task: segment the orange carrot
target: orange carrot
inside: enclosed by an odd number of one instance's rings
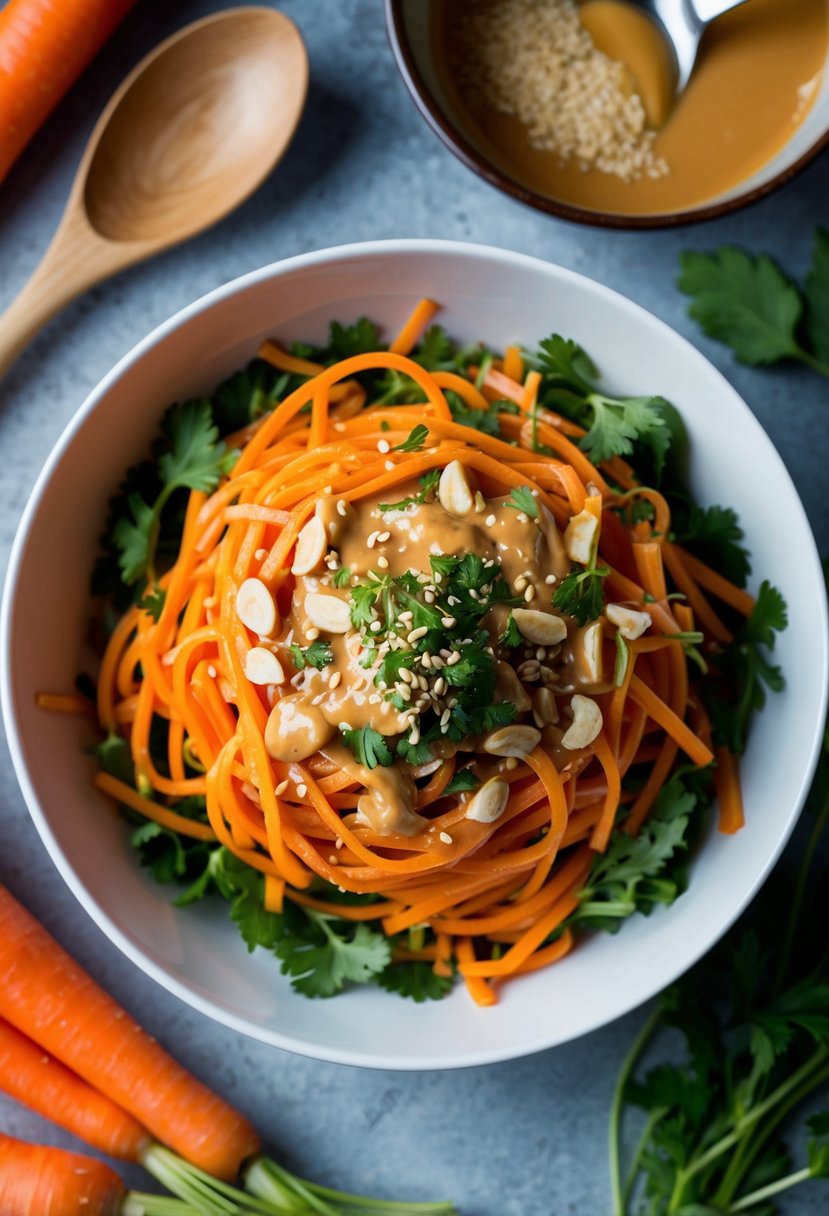
[[[715,787],[719,806],[718,829],[725,834],[734,834],[744,826],[744,813],[738,767],[735,755],[725,747],[719,746],[715,748],[716,766],[714,771]]]
[[[108,994],[104,992],[4,888],[0,887],[0,1015],[144,1124],[153,1136],[199,1167],[227,1181],[236,1176],[243,1161],[258,1151],[259,1139],[246,1119],[177,1064]]]
[[[138,1162],[143,1151],[151,1143],[148,1133],[137,1121],[6,1021],[0,1018],[0,1089],[29,1108],[59,1124],[90,1145],[111,1156]]]
[[[0,182],[53,109],[102,47],[133,5],[136,0],[10,0],[0,11],[0,154]]]
[[[118,1216],[127,1193],[116,1173],[104,1163],[77,1153],[21,1141],[0,1133],[0,1213],[7,1216]]]

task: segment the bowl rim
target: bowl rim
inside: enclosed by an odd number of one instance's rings
[[[789,181],[817,157],[829,144],[829,126],[801,156],[766,182],[722,202],[703,204],[686,210],[644,215],[626,215],[576,206],[539,193],[498,168],[474,146],[445,115],[427,86],[406,36],[403,14],[404,0],[384,0],[387,36],[398,69],[418,111],[441,141],[465,166],[491,185],[537,211],[584,226],[623,230],[672,229],[720,218],[757,203]]]
[[[258,1041],[293,1053],[338,1064],[398,1071],[441,1071],[495,1063],[531,1055],[585,1036],[631,1012],[689,970],[717,943],[748,906],[767,879],[789,839],[805,803],[820,752],[829,696],[829,630],[827,626],[827,602],[822,576],[816,581],[820,589],[819,615],[824,627],[821,641],[822,691],[809,757],[785,828],[730,916],[723,919],[714,938],[696,946],[689,958],[677,956],[656,985],[609,1017],[591,1012],[580,1032],[558,1038],[553,1028],[518,1045],[507,1039],[497,1047],[478,1048],[458,1062],[440,1055],[401,1059],[392,1055],[365,1056],[362,1050],[309,1043],[223,1008],[153,959],[121,929],[77,875],[57,839],[40,801],[26,761],[22,730],[18,726],[12,677],[13,618],[17,584],[31,533],[37,521],[45,491],[82,427],[126,371],[183,325],[255,285],[295,272],[372,256],[425,253],[503,261],[570,280],[641,317],[683,345],[748,410],[743,398],[693,344],[653,313],[621,293],[588,276],[528,254],[472,242],[426,238],[395,238],[334,246],[307,252],[273,262],[221,284],[162,321],[125,353],[89,393],[61,432],[32,488],[13,541],[0,608],[0,707],[14,769],[31,818],[53,864],[86,913],[106,936],[137,968],[187,1005],[215,1021]],[[791,483],[811,543],[811,556],[819,573],[820,561],[809,522],[790,474],[781,460],[779,473]]]

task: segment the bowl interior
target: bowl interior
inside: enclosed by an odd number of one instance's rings
[[[438,70],[434,47],[438,8],[446,0],[388,0],[387,8],[403,57],[409,60],[408,80],[432,123],[453,149],[497,185],[510,184],[524,201],[544,207],[545,197],[514,177],[511,167],[492,145],[482,140],[480,132],[465,114],[453,89],[447,87],[447,77]],[[779,178],[784,178],[825,143],[829,130],[829,72],[824,68],[817,96],[805,118],[777,154],[750,176],[699,203],[664,213],[669,217],[696,218],[703,213],[737,204],[758,192],[763,192]],[[551,194],[545,202],[554,210],[557,202],[569,218],[580,218],[617,216],[622,223],[635,224],[638,215],[615,212],[611,205],[599,211],[558,200]],[[662,213],[643,213],[642,219],[656,223]]]
[[[54,862],[92,917],[137,964],[191,1005],[259,1039],[319,1058],[390,1068],[453,1067],[515,1056],[569,1040],[620,1015],[652,995],[700,956],[736,917],[768,871],[792,828],[810,778],[819,742],[827,688],[826,601],[814,543],[797,494],[774,448],[744,403],[698,352],[656,319],[614,293],[580,276],[520,255],[445,242],[385,242],[308,255],[247,276],[194,304],[147,338],[96,389],[57,445],[28,506],[12,558],[3,614],[3,697],[13,757],[32,815]],[[167,403],[206,391],[252,356],[262,337],[319,339],[331,318],[350,320],[367,314],[393,333],[417,298],[426,293],[442,303],[441,322],[460,339],[531,344],[555,329],[577,339],[594,355],[609,385],[633,393],[663,392],[683,411],[692,442],[691,479],[701,502],[726,502],[739,510],[754,557],[755,586],[766,576],[788,593],[791,622],[777,649],[789,683],[757,722],[743,769],[749,826],[734,839],[710,833],[694,869],[690,889],[672,909],[631,921],[618,936],[592,939],[555,967],[503,987],[497,1007],[478,1011],[459,988],[444,1002],[419,1006],[375,989],[357,989],[330,1001],[310,1001],[293,993],[268,954],[248,955],[222,905],[171,909],[171,888],[158,886],[137,864],[128,844],[128,830],[112,807],[90,788],[89,726],[35,709],[36,691],[70,689],[83,659],[88,579],[108,499],[124,470],[144,453]]]

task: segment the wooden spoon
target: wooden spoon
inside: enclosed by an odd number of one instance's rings
[[[301,115],[307,90],[308,66],[304,45],[296,26],[281,13],[256,6],[223,11],[191,24],[162,43],[135,68],[112,97],[92,133],[74,181],[63,217],[43,260],[24,289],[0,319],[0,377],[45,322],[74,297],[96,283],[209,227],[236,207],[258,187],[286,150]]]

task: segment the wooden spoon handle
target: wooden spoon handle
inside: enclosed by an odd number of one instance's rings
[[[87,226],[70,215],[64,219],[37,269],[13,302],[0,317],[0,379],[4,375],[28,343],[56,313],[79,294],[119,269],[125,261],[123,252],[117,245],[101,240]]]

